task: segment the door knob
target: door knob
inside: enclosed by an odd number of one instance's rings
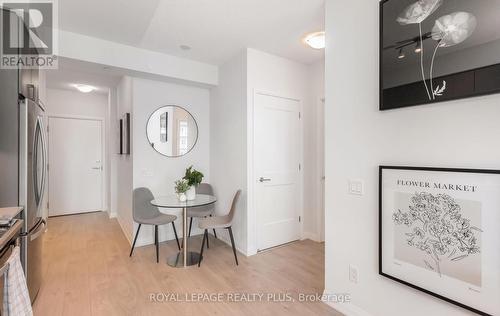
[[[262,177],[260,177],[259,182],[262,182],[260,183],[264,182],[271,181],[271,179]]]

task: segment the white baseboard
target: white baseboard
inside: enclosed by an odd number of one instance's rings
[[[130,245],[132,245],[132,241],[131,238],[132,234],[130,234],[124,226],[122,222],[122,221],[119,216],[116,216],[117,220],[122,231]]]
[[[142,225],[139,234],[135,247],[140,247],[154,244],[154,230],[152,225]],[[175,240],[175,237],[172,228],[171,224],[159,226],[159,241],[163,242]],[[183,233],[182,226],[180,220],[177,220],[176,223],[177,234],[180,242],[182,242],[182,237]],[[200,235],[204,232],[197,227],[193,225],[191,233],[191,237]],[[134,239],[136,231],[136,226],[132,235]]]
[[[304,232],[303,231],[301,240],[309,239],[316,242],[321,242],[319,234],[314,233],[310,232]]]
[[[110,212],[112,213],[108,213],[108,215],[110,219],[115,218],[117,218],[117,213],[115,212]]]
[[[324,301],[324,303],[330,306],[336,310],[337,311],[345,315],[346,316],[374,316],[369,313],[360,307],[349,302],[339,303],[341,302],[336,302]],[[324,294],[326,296],[331,293],[325,289]]]
[[[226,244],[230,247],[232,247],[229,235],[230,234],[226,233],[222,234],[222,232],[227,232],[227,230],[225,229],[218,229],[220,230],[216,230],[217,234],[217,238]],[[249,256],[246,251],[244,251],[236,245],[236,250],[240,253],[247,257],[249,257]],[[213,236],[213,231],[208,232],[211,233]]]
[[[148,234],[144,235],[140,233],[140,234],[136,242],[135,248],[136,247],[140,247],[144,246],[153,245],[154,243],[154,237],[152,234]],[[169,232],[166,237],[160,233],[159,240],[160,238],[160,243],[165,242],[174,241],[175,239],[173,232]],[[198,236],[196,235],[201,235],[201,232],[191,232],[191,237]],[[179,243],[180,241],[182,244],[182,233],[178,232]]]
[[[145,224],[141,228],[135,247],[139,247],[146,246],[154,244],[154,237],[151,225],[148,229],[149,233],[144,230]],[[159,230],[159,238],[160,242],[176,240],[170,225],[165,225],[168,226],[168,230],[163,229],[163,228]],[[231,244],[228,233],[222,233],[226,230],[218,229],[220,230],[216,230],[217,234],[217,238],[226,244],[231,248]],[[124,228],[120,221],[120,219],[118,216],[118,221],[122,229],[128,240],[130,245],[132,245],[133,239],[135,236],[136,231],[135,231],[129,235]],[[200,235],[204,232],[197,227],[193,226],[191,234],[191,237]],[[178,237],[181,243],[182,241],[182,227],[178,227],[181,225],[176,225]],[[237,251],[243,255],[248,256],[246,252],[236,246]],[[213,237],[213,231],[211,230],[209,232]]]

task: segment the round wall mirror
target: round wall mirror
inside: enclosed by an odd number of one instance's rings
[[[160,108],[153,112],[149,118],[147,125],[147,135],[150,145],[158,152],[163,155],[170,157],[179,157],[184,155],[191,151],[197,142],[198,134],[198,127],[195,119],[187,110],[179,106],[169,105]]]

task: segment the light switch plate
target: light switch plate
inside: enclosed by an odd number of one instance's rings
[[[153,172],[147,169],[143,169],[142,172],[142,176],[148,178],[153,177]]]
[[[364,195],[364,182],[361,180],[356,179],[353,179],[349,180],[349,193],[355,195]]]

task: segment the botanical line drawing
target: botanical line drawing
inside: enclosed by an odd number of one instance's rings
[[[437,43],[432,57],[430,71],[430,82],[431,90],[433,90],[433,70],[435,58],[438,48],[442,47],[443,48],[457,45],[461,43],[471,36],[477,25],[477,21],[474,15],[466,12],[454,12],[454,13],[440,17],[436,22],[432,30],[432,38],[437,41]],[[445,89],[445,84],[444,89],[437,87],[435,91],[440,91],[440,94],[433,92],[433,99],[437,96],[441,96]]]
[[[446,81],[443,80],[443,84],[434,88],[433,81],[434,61],[439,48],[451,47],[461,43],[471,36],[477,25],[477,20],[473,14],[466,12],[456,12],[442,16],[436,20],[430,36],[424,35],[422,29],[422,23],[442,5],[444,0],[418,0],[410,5],[400,14],[396,20],[400,25],[418,24],[419,34],[418,39],[409,42],[417,42],[417,49],[414,51],[420,54],[420,68],[422,80],[429,100],[435,100],[436,96],[442,96],[446,89]],[[428,86],[425,74],[424,55],[424,41],[431,38],[437,42],[431,60],[429,75],[430,82]],[[405,46],[396,46],[398,50]],[[402,41],[401,44],[409,41]]]
[[[431,96],[426,81],[425,77],[424,64],[424,47],[423,43],[422,22],[434,12],[443,2],[443,0],[420,0],[407,7],[397,19],[397,22],[402,25],[414,24],[418,24],[419,29],[420,47],[420,62],[422,79],[428,96],[429,100],[431,100]]]
[[[471,256],[479,254],[482,250],[478,244],[478,234],[482,233],[481,229],[471,225],[471,221],[463,216],[461,206],[450,196],[446,194],[439,194],[435,195],[427,192],[420,192],[411,196],[407,212],[400,209],[393,213],[392,219],[396,225],[404,225],[410,229],[405,233],[407,245],[415,248],[425,253],[424,264],[429,270],[434,271],[441,276],[441,263],[445,260],[452,262],[457,262]]]

